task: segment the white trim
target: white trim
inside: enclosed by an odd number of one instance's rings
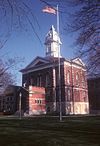
[[[43,58],[38,56],[32,61],[30,62],[32,63],[30,63],[24,68],[27,69],[34,66],[39,62],[48,63],[49,61],[44,58],[42,59]]]
[[[81,69],[84,71],[85,71],[87,70],[82,67],[85,67],[81,65],[81,66],[77,64],[76,66],[73,61],[72,63],[70,62],[68,62],[64,61],[64,65],[66,65],[67,67],[67,65],[71,67],[71,66],[76,68]]]
[[[34,98],[34,100],[40,100],[45,101],[45,97],[43,98]]]
[[[75,103],[71,102],[66,102],[66,114],[76,114],[74,115],[81,114],[89,114],[89,102],[73,102]],[[87,112],[86,110],[87,108]]]
[[[22,74],[26,74],[31,72],[45,69],[52,67],[55,67],[53,66],[57,67],[58,65],[59,64],[54,65],[56,64],[51,64],[47,65],[47,64],[44,66],[33,69],[31,69],[29,68],[30,69],[26,71],[25,72],[23,68]],[[64,61],[60,63],[60,65],[64,65],[68,66],[72,67],[70,66],[81,69],[82,71],[86,71],[87,70],[83,68],[84,66],[83,67],[78,65],[77,63],[77,65],[73,64],[74,62],[71,63],[71,62]],[[51,63],[49,61],[45,62],[47,61],[42,61],[45,63]],[[29,64],[25,69],[28,69],[29,66],[30,68]],[[38,59],[38,61],[41,60],[43,59]],[[33,64],[32,67],[34,67]],[[34,62],[34,61],[33,60],[33,62]]]
[[[83,68],[85,67],[80,64],[74,65],[76,64],[73,64],[77,62],[70,62],[64,61],[64,65],[66,65],[67,67],[67,65],[71,67],[71,66],[76,68],[83,69],[81,70],[85,71],[87,70]],[[80,67],[80,65],[81,65],[81,66]]]
[[[24,72],[23,70],[22,74],[26,74],[31,72],[40,70],[47,69],[51,67],[53,67],[53,68],[58,66],[58,64],[54,65],[56,64],[51,64],[53,65],[49,65],[42,67],[37,67],[39,68],[29,70]],[[65,64],[63,63],[62,61],[61,65]]]
[[[77,87],[73,87],[73,89],[79,90],[83,90],[88,91],[88,89],[86,88]]]
[[[71,63],[69,62],[64,61],[64,65],[72,66],[71,65]]]
[[[46,104],[40,103],[30,103],[32,104],[28,107],[32,106],[31,107],[34,105],[40,105],[38,106],[42,105],[40,106],[46,106]]]
[[[72,62],[76,62],[75,63],[80,65],[85,66],[85,65],[82,60],[78,57],[79,58],[72,59]]]

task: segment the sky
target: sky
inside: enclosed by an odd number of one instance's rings
[[[36,19],[37,20],[33,20],[35,22],[33,22],[36,33],[35,35],[29,24],[27,26],[25,29],[12,30],[12,32],[7,42],[4,46],[2,50],[0,52],[3,56],[5,60],[6,59],[10,57],[16,58],[14,57],[24,58],[24,62],[19,64],[17,70],[11,70],[11,72],[15,74],[17,78],[16,79],[17,85],[21,85],[22,79],[22,74],[18,71],[26,67],[34,58],[38,56],[45,57],[45,44],[44,46],[45,37],[52,25],[56,28],[56,15],[53,14],[43,13],[42,10],[46,5],[38,0],[32,0],[32,5],[30,6],[34,14],[34,16]],[[69,59],[74,58],[74,52],[75,52],[73,44],[75,39],[73,34],[66,31],[64,31],[65,23],[67,20],[68,22],[68,15],[67,15],[64,13],[59,13],[60,23],[60,36],[62,44],[61,47],[61,55],[66,58]],[[59,10],[61,9],[59,6]],[[70,9],[67,10],[70,11]],[[5,28],[4,28],[2,29],[7,29]],[[36,35],[37,33],[38,37]],[[26,24],[25,21],[24,23]],[[32,22],[32,18],[31,20]]]

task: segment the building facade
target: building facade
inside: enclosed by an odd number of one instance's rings
[[[22,103],[21,106],[21,111],[23,114],[26,110],[26,101],[28,94],[26,90],[25,90],[20,86],[9,85],[6,89],[5,89],[3,98],[2,103],[2,112],[5,114],[19,114],[20,102]],[[21,98],[20,100],[20,96],[21,94]]]
[[[94,77],[88,78],[88,95],[89,99],[90,111],[91,114],[100,114],[100,76],[96,76]]]
[[[80,58],[77,58],[70,60],[63,58],[60,53],[60,48],[61,42],[59,37],[53,26],[52,26],[50,30],[47,34],[45,40],[46,52],[45,57],[41,57],[37,56],[28,66],[21,70],[22,74],[22,84],[26,86],[26,88],[29,88],[30,84],[31,86],[44,87],[45,89],[45,93],[46,113],[48,114],[55,113],[59,113],[60,108],[60,104],[61,106],[62,113],[66,115],[67,114],[88,114],[89,112],[88,92],[87,87],[86,70],[85,65]]]
[[[14,114],[18,109],[18,107],[19,103],[18,105],[19,98],[18,100],[19,95],[18,97],[18,91],[19,87],[11,85],[9,85],[4,92],[4,94],[2,104],[3,102],[2,112],[5,114]]]

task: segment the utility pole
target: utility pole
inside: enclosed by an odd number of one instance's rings
[[[58,68],[59,76],[58,74],[59,80],[58,78],[59,82],[59,117],[61,122],[62,120],[62,106],[61,93],[61,73],[60,68],[61,70],[60,63],[60,44],[59,40],[60,42],[59,37],[59,17],[58,4],[57,6],[57,25],[58,39]]]

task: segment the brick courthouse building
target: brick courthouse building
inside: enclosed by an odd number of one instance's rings
[[[27,67],[21,70],[22,74],[22,85],[26,84],[26,88],[29,88],[30,84],[31,86],[44,87],[45,89],[45,93],[46,93],[45,97],[45,101],[46,113],[52,113],[59,112],[59,64],[58,57],[59,57],[58,53],[61,42],[59,37],[53,25],[47,34],[45,39],[46,53],[45,57],[41,57],[37,56]],[[89,112],[88,94],[87,87],[86,70],[85,65],[82,61],[81,59],[77,58],[70,60],[63,58],[60,54],[60,64],[61,92],[61,98],[62,112],[65,114],[88,114]]]

